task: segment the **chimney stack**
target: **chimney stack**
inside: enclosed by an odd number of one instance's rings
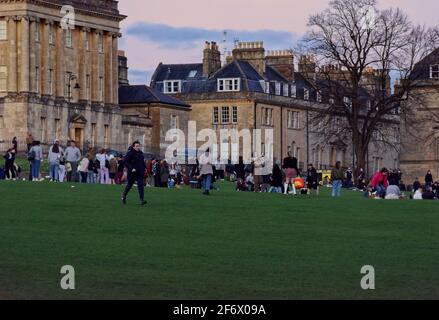
[[[210,76],[221,68],[221,54],[219,50],[219,47],[216,42],[212,42],[212,43],[206,41],[205,43],[205,47],[203,53],[203,76],[207,77],[211,77]]]
[[[233,59],[237,60],[241,60],[249,62],[256,70],[262,77],[265,72],[265,51],[264,47],[263,42],[259,41],[260,42],[238,42],[235,46],[235,48],[232,53]]]
[[[266,64],[274,68],[278,72],[291,82],[295,81],[294,80],[294,73],[295,69],[294,64],[294,55],[292,50],[268,50],[266,58]]]

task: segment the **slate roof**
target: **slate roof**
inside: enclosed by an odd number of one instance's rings
[[[433,65],[439,65],[439,48],[437,48],[423,59],[416,64],[410,76],[411,81],[412,80],[423,80],[430,79],[430,66]]]
[[[152,77],[152,82],[159,82],[169,80],[180,80],[199,79],[203,78],[203,64],[198,63],[194,64],[164,64],[160,63]],[[190,71],[196,71],[195,77],[189,78]]]
[[[160,92],[145,85],[123,85],[119,87],[119,104],[137,104],[160,103],[179,107],[190,108],[190,105],[169,95],[164,94]]]

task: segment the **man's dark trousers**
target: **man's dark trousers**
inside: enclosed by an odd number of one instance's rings
[[[144,179],[143,175],[136,172],[134,173],[130,173],[128,174],[127,185],[123,194],[123,197],[126,198],[131,189],[136,181],[137,181],[139,196],[141,201],[145,200],[144,199]]]

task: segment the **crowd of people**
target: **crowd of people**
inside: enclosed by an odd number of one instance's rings
[[[169,164],[165,159],[153,158],[148,161],[144,160],[145,169],[142,178],[142,185],[163,188],[176,188],[185,185],[204,190],[203,194],[208,195],[215,188],[215,181],[227,178],[235,183],[235,190],[241,192],[266,192],[290,195],[320,193],[320,186],[326,186],[332,188],[331,197],[340,197],[342,188],[364,191],[364,197],[379,199],[403,199],[406,191],[411,191],[410,198],[415,199],[439,199],[439,183],[434,181],[431,171],[427,172],[423,185],[417,178],[409,188],[402,180],[402,173],[400,169],[389,170],[384,168],[378,172],[368,181],[364,170],[360,169],[355,180],[351,168],[344,170],[340,162],[336,163],[329,176],[322,177],[313,165],[309,164],[305,173],[299,170],[297,158],[293,157],[290,152],[282,161],[274,159],[272,172],[265,172],[262,157],[255,157],[251,164],[244,164],[243,158],[239,158],[239,163],[234,165],[212,165],[209,160],[209,150],[205,151],[194,165],[182,166],[177,162]],[[28,134],[26,141],[28,151],[27,158],[29,165],[29,181],[42,181],[47,178],[52,182],[70,182],[112,184],[122,184],[129,183],[129,167],[126,160],[122,155],[108,153],[105,148],[98,151],[91,148],[84,156],[74,141],[70,141],[65,149],[61,146],[59,141],[55,140],[45,155],[39,141],[33,139],[32,135]],[[16,161],[18,146],[17,137],[13,137],[10,147],[4,155],[5,159],[3,173],[6,179],[13,180],[19,179],[22,170]],[[41,165],[45,160],[48,164],[48,177],[44,177],[41,173]]]

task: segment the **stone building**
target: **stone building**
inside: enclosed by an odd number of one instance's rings
[[[272,129],[274,135],[273,156],[280,160],[289,152],[298,158],[300,166],[303,170],[310,161],[320,169],[330,169],[337,160],[342,162],[344,167],[353,167],[352,144],[341,134],[336,140],[322,139],[310,122],[310,113],[318,111],[324,102],[318,95],[315,85],[309,80],[316,71],[316,66],[311,57],[301,57],[296,67],[292,50],[266,51],[262,42],[245,42],[237,43],[232,53],[228,56],[226,65],[221,65],[221,55],[217,44],[206,42],[202,63],[168,65],[160,63],[152,77],[151,87],[161,92],[175,97],[184,101],[192,106],[190,119],[196,121],[198,131],[206,128],[215,129],[219,138],[221,129]],[[398,152],[383,153],[379,144],[372,143],[370,150],[367,170],[371,174],[383,166],[398,167]],[[399,127],[399,122],[395,121],[394,126]],[[218,143],[231,144],[225,140]],[[239,147],[242,154],[242,142]],[[264,144],[261,149],[266,149]]]
[[[411,75],[413,83],[415,84],[410,98],[404,107],[411,112],[410,116],[402,120],[401,127],[401,142],[402,146],[401,159],[401,168],[405,174],[404,180],[411,184],[418,177],[423,184],[427,171],[431,170],[435,180],[439,180],[439,49],[436,49],[416,65]]]
[[[187,137],[189,116],[191,109],[190,105],[175,98],[164,94],[145,85],[129,85],[128,74],[128,62],[123,51],[119,51],[119,102],[122,114],[122,130],[120,133],[123,137],[123,141],[131,142],[137,140],[141,142],[144,152],[150,153],[155,156],[165,157],[166,151],[168,147],[172,142],[166,140],[166,136],[169,130],[174,129],[180,129]]]
[[[64,145],[70,138],[83,147],[99,146],[119,149],[123,142],[120,133],[122,129],[121,113],[118,103],[118,39],[120,35],[120,22],[126,17],[119,13],[117,1],[109,0],[71,0],[67,1],[55,0],[25,0],[21,1],[0,1],[0,140],[9,141],[15,135],[22,142],[29,131],[44,144],[49,144],[55,139],[60,139]],[[66,3],[74,8],[74,20],[67,18],[72,18],[73,11],[69,8],[63,7]]]

